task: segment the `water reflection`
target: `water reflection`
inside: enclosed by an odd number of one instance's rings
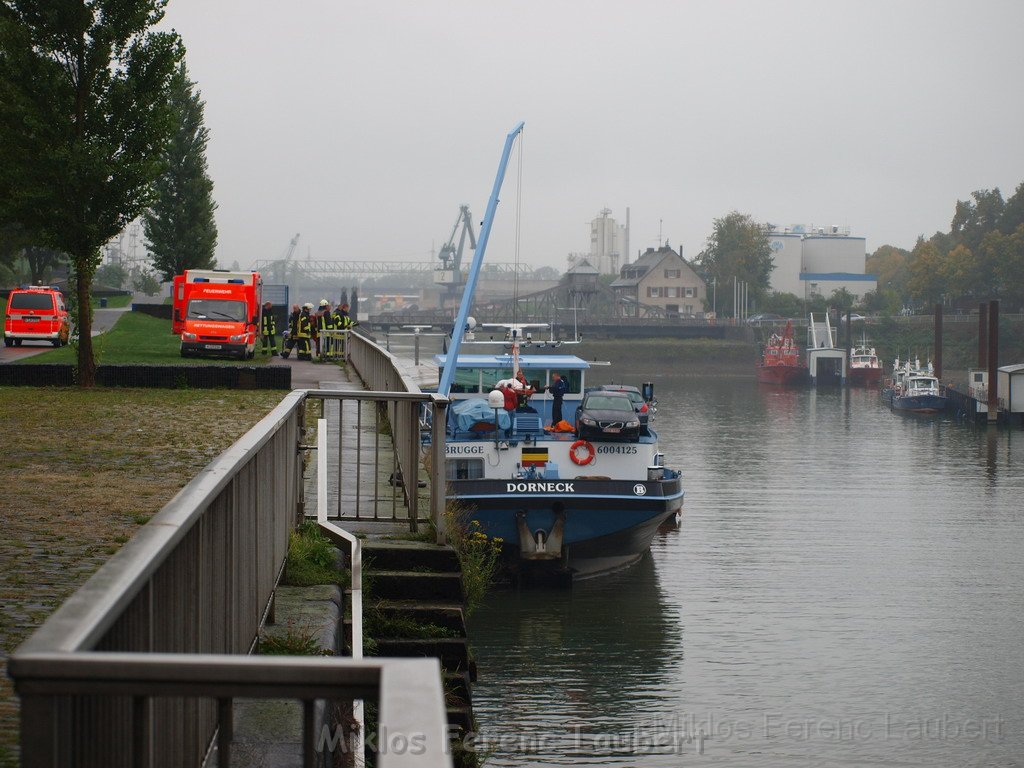
[[[487,696],[479,701],[478,712],[484,738],[514,742],[512,752],[524,757],[533,751],[556,764],[569,755],[579,758],[586,750],[586,733],[612,733],[632,722],[639,705],[655,713],[664,695],[674,687],[683,657],[683,624],[679,611],[666,601],[652,557],[648,556],[625,572],[578,583],[570,591],[496,591],[472,618],[470,632],[482,673],[487,679]],[[659,540],[671,541],[679,532],[659,533]]]
[[[657,425],[668,462],[683,469],[687,494],[681,530],[657,538],[650,557],[629,572],[579,585],[570,593],[498,593],[474,618],[472,632],[482,678],[475,691],[482,731],[507,736],[490,762],[499,765],[718,765],[1013,765],[1024,752],[1024,612],[1024,442],[1016,433],[891,412],[870,390],[766,390],[752,381],[660,377]],[[644,737],[693,735],[690,719],[713,733],[700,758],[693,743],[651,748]],[[604,733],[605,742],[579,738]]]

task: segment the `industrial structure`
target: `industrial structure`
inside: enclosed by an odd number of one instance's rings
[[[612,210],[604,207],[597,217],[590,221],[590,251],[585,254],[577,253],[569,254],[568,261],[571,268],[584,259],[601,274],[610,275],[617,275],[624,258],[628,258],[629,250],[630,211],[627,206],[626,213],[626,223],[622,226],[611,216]]]
[[[774,264],[770,279],[770,289],[779,293],[790,293],[805,299],[817,296],[829,297],[835,290],[842,288],[859,298],[877,289],[877,275],[865,274],[866,256],[866,238],[851,235],[849,228],[836,225],[821,227],[796,226],[774,229],[768,234]]]

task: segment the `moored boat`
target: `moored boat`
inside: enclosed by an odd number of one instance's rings
[[[850,386],[867,387],[880,387],[881,380],[882,366],[874,348],[863,343],[853,349],[851,356],[847,375]]]
[[[610,395],[625,399],[629,410],[622,423],[598,425],[601,436],[580,437],[577,431],[555,432],[552,416],[554,396],[545,390],[558,372],[568,388],[562,399],[562,421],[573,425],[583,399],[587,361],[573,355],[465,354],[458,356],[446,440],[446,471],[450,495],[458,499],[485,535],[503,539],[503,559],[515,571],[546,565],[567,570],[577,579],[625,567],[646,552],[659,526],[680,513],[684,495],[680,473],[664,466],[656,431],[649,426],[620,438],[637,417],[625,394]],[[517,365],[536,393],[528,398],[526,407],[508,412],[497,398],[489,399],[499,381],[514,379]],[[434,361],[442,368],[448,364],[448,355],[437,355]]]
[[[934,413],[946,410],[948,401],[938,380],[933,374],[931,362],[924,370],[917,359],[913,364],[908,360],[902,364],[898,358],[894,364],[893,375],[882,390],[882,397],[895,410],[922,413]]]
[[[647,551],[660,525],[680,512],[684,495],[680,473],[665,466],[654,429],[643,428],[627,393],[600,392],[603,408],[583,409],[585,376],[589,363],[571,354],[520,354],[521,348],[558,348],[560,341],[534,345],[528,330],[539,325],[507,324],[505,340],[496,342],[509,351],[499,354],[462,354],[461,349],[468,330],[476,326],[469,314],[512,145],[523,126],[521,122],[508,134],[446,353],[433,358],[439,367],[438,394],[452,399],[445,426],[445,469],[450,498],[462,504],[462,521],[493,541],[500,538],[503,557],[513,571],[552,570],[578,578],[616,570],[636,561]]]
[[[801,358],[800,351],[793,339],[793,327],[790,319],[782,335],[773,333],[763,348],[761,360],[757,363],[756,370],[757,378],[760,383],[779,385],[805,384],[808,376],[807,368]]]
[[[908,411],[920,413],[935,413],[945,410],[947,406],[947,399],[940,386],[937,378],[929,373],[919,372],[908,373],[904,380],[900,392],[892,397],[892,406],[894,410]]]

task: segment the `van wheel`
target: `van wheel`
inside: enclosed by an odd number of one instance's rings
[[[19,347],[22,346],[22,340],[20,339],[15,339],[14,342],[15,346]]]
[[[56,339],[51,342],[54,347],[58,348],[62,346],[62,342],[60,338]]]
[[[14,339],[5,337],[4,340],[4,345],[7,347],[12,347],[14,344]]]

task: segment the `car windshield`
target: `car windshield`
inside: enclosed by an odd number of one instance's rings
[[[588,396],[585,403],[584,408],[596,410],[619,411],[625,411],[632,412],[633,408],[629,398],[616,396]]]
[[[246,317],[246,307],[245,302],[228,300],[212,299],[194,299],[189,302],[188,309],[188,319],[201,319],[226,320],[236,322],[244,322]]]
[[[52,294],[46,293],[13,293],[10,297],[9,309],[26,310],[51,310],[53,307],[53,301]]]

